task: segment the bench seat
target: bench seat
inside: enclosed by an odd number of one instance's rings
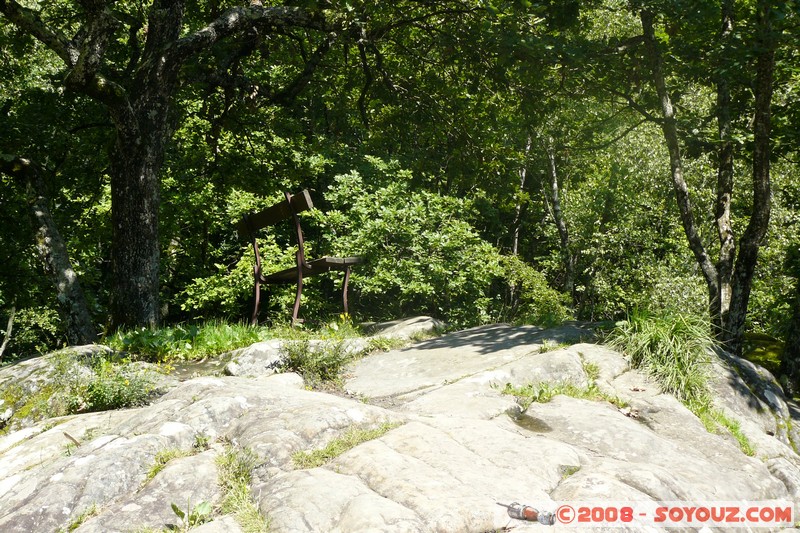
[[[344,258],[334,257],[325,257],[306,262],[301,269],[303,277],[306,277],[335,270],[345,270],[351,266],[363,263],[363,258],[359,257],[348,257]],[[296,283],[298,278],[298,268],[295,266],[261,277],[262,283],[279,284],[283,283],[288,284]]]

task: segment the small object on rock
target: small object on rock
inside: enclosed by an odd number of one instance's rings
[[[642,392],[646,391],[646,389],[641,387],[636,386],[634,387],[633,387],[629,390],[636,392]]]
[[[626,407],[620,408],[619,411],[626,416],[627,416],[634,419],[638,419],[639,417],[639,410],[635,409],[628,406]]]
[[[62,431],[63,435],[69,440],[77,446],[81,446],[81,442],[77,439],[65,431]]]
[[[499,505],[507,508],[507,512],[510,517],[516,519],[528,521],[537,522],[543,525],[553,525],[555,522],[555,515],[552,513],[544,511],[541,512],[533,507],[519,504],[518,502],[514,502],[508,505],[496,502]]]

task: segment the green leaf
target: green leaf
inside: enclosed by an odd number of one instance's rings
[[[171,507],[173,511],[181,520],[185,519],[185,515],[184,511],[179,508],[175,503],[171,503]]]

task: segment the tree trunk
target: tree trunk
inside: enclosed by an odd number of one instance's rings
[[[548,159],[548,172],[550,180],[550,188],[552,207],[552,215],[558,231],[560,240],[560,248],[565,274],[563,289],[571,298],[573,293],[575,273],[574,272],[574,260],[569,248],[569,234],[567,225],[563,213],[561,202],[561,190],[558,178],[555,153],[552,137],[548,143],[547,151]]]
[[[752,169],[753,203],[752,212],[746,229],[740,241],[738,256],[733,276],[731,304],[729,320],[722,337],[727,349],[736,355],[741,355],[745,322],[758,254],[768,229],[771,211],[771,191],[770,168],[771,144],[770,136],[771,126],[770,108],[772,99],[775,55],[779,34],[773,27],[771,20],[771,5],[769,0],[759,0],[757,6],[757,34],[754,48],[757,54],[756,62],[754,132],[754,145]]]
[[[137,139],[132,144],[140,143],[138,150],[124,151],[125,141],[119,140],[112,156],[111,177],[112,205],[112,271],[113,275],[111,305],[112,326],[116,327],[127,326],[157,326],[159,319],[159,280],[160,252],[158,227],[159,223],[159,190],[160,154],[153,151],[149,140]]]
[[[12,307],[10,311],[9,318],[6,328],[4,340],[0,346],[0,360],[1,362],[4,353],[11,339],[14,321],[16,311],[16,307],[12,305]]]
[[[790,322],[781,361],[781,372],[788,380],[787,395],[795,396],[800,393],[800,275],[796,275],[795,280],[794,297],[792,302]],[[787,266],[790,271],[800,272],[800,245],[796,245],[790,254]]]
[[[117,136],[111,155],[112,229],[112,262],[113,284],[111,307],[113,327],[156,326],[160,318],[159,286],[160,256],[159,225],[160,193],[160,174],[166,148],[172,134],[170,125],[171,99],[176,87],[180,61],[168,59],[165,54],[169,49],[167,44],[175,42],[179,36],[183,19],[183,2],[156,0],[148,21],[148,39],[144,50],[143,67],[139,69],[128,90],[129,98],[119,104],[110,100]]]
[[[702,272],[708,288],[709,301],[714,301],[718,292],[718,273],[703,244],[696,225],[687,184],[684,178],[682,160],[673,106],[666,87],[662,57],[656,42],[653,24],[654,17],[651,12],[644,10],[640,13],[646,52],[651,65],[654,84],[661,105],[662,119],[662,130],[669,153],[672,181],[681,220],[690,248]]]
[[[716,108],[719,138],[717,187],[715,213],[715,218],[719,242],[719,254],[716,267],[718,275],[717,292],[710,302],[710,315],[715,336],[722,339],[728,324],[732,293],[731,283],[736,252],[736,245],[731,222],[731,202],[734,184],[734,145],[731,138],[731,95],[728,81],[729,73],[729,64],[727,60],[733,28],[733,6],[731,0],[724,0],[721,7],[722,23],[719,38],[721,45],[721,59],[723,66],[715,75],[715,81],[717,88],[717,101]]]
[[[524,153],[525,157],[525,161],[519,171],[520,182],[519,187],[519,196],[515,208],[515,217],[512,225],[513,229],[512,242],[512,255],[517,256],[518,252],[520,238],[522,225],[522,218],[524,206],[522,195],[525,189],[527,175],[528,157],[532,143],[530,134],[527,139]]]
[[[60,314],[65,325],[67,338],[71,345],[95,343],[97,336],[77,275],[72,266],[65,243],[49,210],[41,169],[24,158],[15,157],[0,159],[0,171],[24,180],[29,207],[29,217],[35,233],[37,252],[47,274],[54,286]]]

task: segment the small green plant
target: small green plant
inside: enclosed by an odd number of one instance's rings
[[[375,439],[383,435],[389,431],[399,426],[399,424],[387,422],[376,428],[370,429],[356,426],[350,428],[341,436],[333,439],[323,448],[309,452],[301,451],[295,452],[291,457],[296,468],[306,469],[321,466],[329,461],[364,442]]]
[[[257,457],[249,449],[237,449],[227,443],[224,453],[218,456],[216,461],[218,469],[219,483],[223,493],[221,508],[222,514],[233,514],[245,533],[267,533],[269,529],[269,522],[260,512],[252,496],[250,487],[253,467],[257,464]]]
[[[557,342],[550,339],[544,339],[538,353],[544,353],[552,351],[563,348],[568,347],[569,343]]]
[[[186,512],[175,503],[171,503],[171,507],[174,513],[178,516],[181,521],[181,531],[187,531],[192,528],[200,525],[206,522],[210,519],[213,509],[210,503],[206,501],[202,501],[192,507],[189,499],[187,499],[187,505]]]
[[[194,452],[191,450],[185,450],[175,447],[171,447],[160,450],[156,453],[153,464],[148,471],[144,483],[146,483],[154,478],[159,473],[163,470],[170,461],[177,458],[191,456]]]
[[[211,438],[210,436],[197,433],[195,436],[195,441],[193,445],[193,449],[197,451],[204,451],[210,449]]]
[[[507,382],[501,393],[515,396],[524,412],[532,403],[548,403],[554,396],[563,395],[575,398],[597,401],[606,401],[619,408],[626,407],[628,403],[618,397],[603,393],[594,382],[586,387],[581,387],[569,382],[560,382],[553,384],[545,382],[530,383],[520,387],[513,386]]]
[[[98,505],[94,503],[81,513],[64,529],[60,529],[58,533],[66,532],[70,532],[74,531],[80,527],[84,522],[90,518],[100,513]]]
[[[280,370],[286,372],[296,372],[302,375],[307,384],[312,387],[328,384],[337,384],[344,366],[353,359],[355,355],[347,353],[342,343],[320,345],[312,348],[308,341],[291,341],[283,344],[284,357]]]
[[[561,465],[559,468],[561,475],[561,479],[564,480],[568,478],[581,470],[581,466],[577,465]]]

